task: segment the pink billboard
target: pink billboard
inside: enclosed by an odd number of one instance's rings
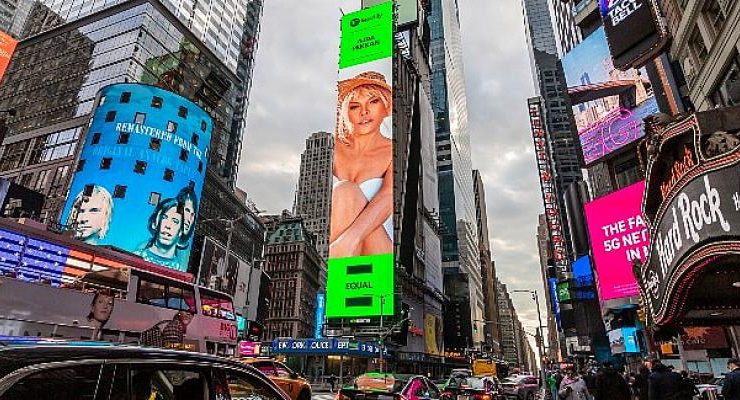
[[[649,251],[649,232],[641,213],[641,203],[646,183],[642,181],[600,198],[585,205],[585,211],[592,247],[600,300],[603,301],[625,297],[639,295],[638,285],[632,271],[632,259],[639,259],[644,261]]]

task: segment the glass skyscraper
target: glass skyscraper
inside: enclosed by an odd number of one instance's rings
[[[440,217],[445,226],[442,241],[442,254],[446,279],[457,284],[445,286],[457,293],[445,293],[452,298],[453,309],[470,310],[469,315],[461,316],[459,332],[445,332],[446,338],[460,338],[457,348],[468,347],[479,344],[482,340],[482,329],[473,329],[473,320],[483,320],[484,306],[482,292],[482,283],[479,260],[476,215],[467,109],[458,5],[456,0],[433,0],[429,21],[431,29],[432,89],[432,99],[435,121],[437,151],[438,189],[440,204]],[[454,304],[462,301],[470,301],[469,307]],[[467,283],[467,290],[461,289],[460,281]]]

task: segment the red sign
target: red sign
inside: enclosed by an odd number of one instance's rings
[[[553,254],[552,255],[558,266],[565,268],[567,267],[567,254],[558,205],[553,178],[548,147],[542,114],[542,105],[539,98],[533,101],[530,98],[529,108],[530,122],[534,143],[540,180],[545,212]]]
[[[715,326],[716,327],[689,327],[685,328],[685,335],[681,335],[681,339],[684,350],[724,349],[729,347],[724,328]]]
[[[13,54],[18,42],[10,36],[4,32],[0,31],[0,82],[9,64],[11,58]]]

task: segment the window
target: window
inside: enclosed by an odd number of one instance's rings
[[[152,99],[151,103],[151,107],[156,108],[162,108],[163,103],[163,99],[162,98],[157,96],[153,96]]]
[[[689,47],[698,61],[699,61],[699,65],[703,65],[706,60],[708,56],[708,50],[705,44],[704,40],[697,26],[689,39]]]
[[[201,171],[202,173],[203,165],[202,161],[199,161],[198,168],[198,172],[200,173]]]
[[[288,369],[285,365],[279,363],[275,363],[275,367],[276,371],[278,377],[287,379],[290,378],[293,373],[292,371]]]
[[[161,194],[157,192],[151,192],[149,197],[148,204],[155,206],[158,205],[161,198]]]
[[[180,160],[185,161],[189,160],[188,159],[189,152],[185,149],[181,149],[180,154]]]
[[[99,143],[101,137],[101,133],[99,132],[94,132],[92,136],[91,143],[93,145],[95,145]]]
[[[115,120],[116,116],[116,111],[108,111],[105,117],[105,122],[112,122]]]
[[[216,379],[221,380],[223,379],[221,374],[225,374],[225,379],[228,384],[229,396],[232,399],[268,400],[278,400],[283,397],[275,392],[269,385],[252,375],[246,375],[234,370],[224,369],[218,369],[216,372]],[[218,387],[219,385],[214,385]]]
[[[731,60],[730,64],[722,74],[716,87],[709,96],[716,107],[727,107],[740,105],[740,57],[736,52]]]
[[[178,116],[183,118],[187,118],[188,113],[188,109],[186,107],[180,106],[178,110]]]
[[[218,318],[233,320],[235,320],[233,304],[231,299],[223,295],[213,292],[209,292],[205,290],[201,290],[202,314],[208,316]]]
[[[163,178],[165,181],[172,182],[174,177],[174,171],[170,169],[165,169]]]
[[[112,158],[108,157],[102,159],[100,165],[100,169],[104,169],[105,170],[110,169],[112,162]]]
[[[135,114],[134,123],[137,124],[144,124],[146,120],[146,113],[142,113],[138,112]]]
[[[3,400],[52,399],[61,400],[94,400],[101,366],[96,364],[94,365],[77,365],[67,368],[55,368],[35,373],[22,379],[5,392],[2,396]]]
[[[117,142],[117,144],[128,144],[130,136],[130,134],[125,132],[120,132],[119,135]]]
[[[150,146],[150,149],[155,151],[159,151],[161,147],[161,139],[155,138],[151,138],[149,148]]]
[[[725,10],[721,4],[720,5],[720,0],[708,0],[705,4],[703,11],[706,21],[711,27],[713,31],[713,35],[716,37],[720,32],[726,20],[726,15]]]
[[[84,159],[80,159],[77,165],[76,172],[78,172],[83,171],[86,160]]]
[[[166,130],[168,131],[166,132],[175,133],[177,130],[177,123],[176,123],[172,121],[168,121]]]
[[[113,198],[125,198],[127,187],[128,186],[120,185],[116,185],[114,189]]]
[[[137,160],[134,167],[134,173],[143,174],[145,174],[147,166],[147,162],[143,161]]]
[[[210,399],[206,374],[195,369],[185,368],[177,366],[163,366],[159,367],[145,366],[136,366],[132,368],[130,380],[135,399],[157,399],[166,400],[173,399],[194,399],[203,400]]]
[[[193,134],[192,138],[191,139],[192,144],[197,146],[199,142],[199,136],[197,134]]]
[[[131,96],[131,92],[123,92],[120,97],[120,103],[129,103],[130,101]]]
[[[152,305],[177,310],[184,310],[195,314],[195,297],[193,289],[189,286],[169,284],[164,282],[158,282],[154,279],[150,279],[142,276],[139,281],[139,288],[136,301],[139,303]]]
[[[201,131],[205,132],[207,128],[207,125],[205,121],[203,119],[201,122]]]

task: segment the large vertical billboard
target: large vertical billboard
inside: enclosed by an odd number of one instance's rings
[[[632,69],[621,71],[615,68],[602,26],[565,56],[562,61],[576,123],[584,161],[587,165],[598,161],[604,157],[645,136],[643,118],[659,111],[656,99],[645,69]]]
[[[333,173],[334,177],[330,226],[326,311],[326,318],[367,318],[394,314],[395,306],[394,296],[393,155],[392,106],[393,1],[387,2],[346,14],[341,19],[342,30],[339,69]]]
[[[90,244],[114,246],[138,255],[147,261],[180,271],[187,270],[205,173],[212,127],[211,117],[197,105],[182,97],[166,90],[141,84],[114,84],[100,90],[62,216],[61,223],[75,229],[76,238]]]
[[[16,47],[19,42],[13,38],[5,32],[0,31],[0,83],[9,64]]]
[[[599,8],[611,52],[616,66],[621,70],[639,64],[644,64],[649,58],[654,57],[661,51],[668,39],[667,31],[658,14],[658,7],[654,0],[599,0]]]
[[[584,206],[593,252],[600,301],[639,295],[638,285],[633,272],[632,260],[645,260],[649,251],[649,231],[642,216],[641,203],[645,189],[645,180],[632,185],[588,203]]]

